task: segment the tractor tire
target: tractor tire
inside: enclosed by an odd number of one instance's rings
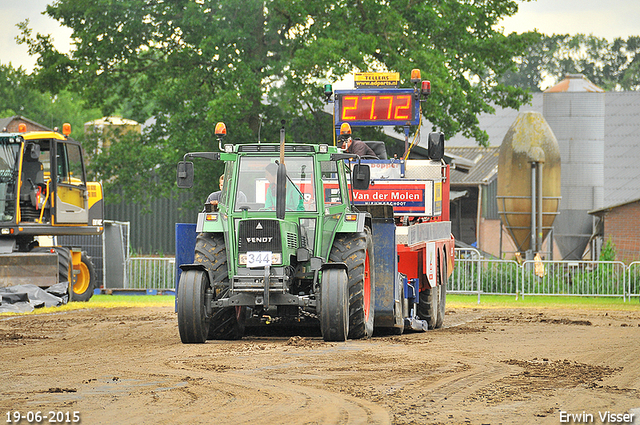
[[[327,269],[322,272],[322,277],[319,309],[320,313],[321,331],[324,341],[334,341],[343,342],[347,339],[349,327],[348,280],[346,271],[342,269]]]
[[[211,277],[211,286],[213,290],[214,300],[227,296],[230,287],[228,272],[226,248],[223,235],[202,233],[197,236],[194,259],[194,263],[204,265]],[[247,307],[225,307],[213,309],[207,338],[217,340],[238,340],[244,336]]]
[[[76,275],[75,281],[71,287],[70,296],[71,301],[87,302],[92,297],[96,281],[96,274],[94,265],[91,258],[84,250],[81,254],[81,262],[79,266],[79,274]]]
[[[329,256],[329,262],[344,262],[347,266],[348,272],[349,312],[348,338],[353,339],[372,337],[374,329],[375,289],[374,284],[375,280],[372,276],[373,268],[369,266],[374,263],[372,239],[370,229],[366,227],[363,233],[349,234],[337,234]]]
[[[209,287],[209,283],[207,273],[201,270],[186,270],[181,273],[178,288],[177,311],[179,332],[182,343],[188,344],[193,343],[202,343],[206,342],[209,329],[210,319],[207,315],[205,306],[206,292]]]

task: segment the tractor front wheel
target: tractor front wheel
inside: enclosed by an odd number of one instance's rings
[[[213,300],[228,297],[230,286],[228,272],[227,253],[223,235],[219,234],[202,233],[197,236],[195,250],[194,263],[203,265],[208,270],[212,280],[211,285],[213,292]],[[249,308],[242,306],[237,307],[230,307],[214,308],[211,315],[210,326],[207,335],[207,339],[224,340],[237,340],[243,337],[245,329],[245,321]]]
[[[178,325],[180,337],[183,343],[205,343],[209,330],[210,319],[207,314],[205,302],[206,298],[206,292],[209,287],[207,273],[201,270],[185,270],[181,274],[178,286],[177,312],[178,318]]]
[[[346,341],[348,334],[349,326],[348,285],[348,279],[345,269],[327,269],[322,272],[322,278],[320,300],[320,311],[321,333],[325,341]]]

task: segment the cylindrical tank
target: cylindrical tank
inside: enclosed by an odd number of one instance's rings
[[[141,133],[141,124],[135,121],[116,116],[111,116],[88,122],[84,124],[85,135],[89,134],[92,132],[98,133],[99,137],[98,141],[100,149],[108,149],[112,142],[117,140],[125,134],[131,131],[138,133]]]
[[[554,226],[554,237],[563,259],[581,259],[592,233],[593,219],[587,211],[603,207],[604,167],[604,138],[605,94],[603,90],[592,83],[581,74],[570,74],[561,82],[543,93],[543,114],[557,138],[560,149],[562,164],[562,178],[561,183],[562,199],[560,203],[559,214]]]
[[[559,146],[553,132],[541,114],[537,112],[520,112],[504,137],[500,150],[497,197],[498,207],[502,222],[515,242],[518,250],[522,252],[536,248],[531,246],[532,202],[532,162],[542,165],[542,206],[542,241],[546,237],[555,219],[559,207],[561,171]]]

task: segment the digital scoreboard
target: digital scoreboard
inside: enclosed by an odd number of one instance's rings
[[[335,90],[335,110],[336,124],[348,123],[352,126],[359,126],[392,125],[396,126],[415,125],[419,124],[419,102],[413,89],[358,89],[354,90]]]

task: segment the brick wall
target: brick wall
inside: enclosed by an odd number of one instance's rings
[[[8,132],[19,132],[19,125],[23,122],[26,126],[26,131],[45,131],[49,129],[37,123],[33,122],[29,120],[22,119],[22,117],[17,117],[9,122],[6,126]]]
[[[630,262],[640,260],[640,200],[614,208],[605,216],[604,227],[604,244],[610,237],[614,244],[617,255],[616,260],[622,261],[629,265]]]

